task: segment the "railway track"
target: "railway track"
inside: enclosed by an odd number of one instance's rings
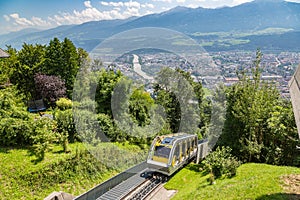
[[[155,174],[150,171],[146,171],[131,177],[108,191],[96,199],[99,200],[143,200],[147,198],[156,188],[162,184],[167,181],[167,177],[165,175]]]
[[[149,196],[161,185],[167,181],[167,177],[165,175],[157,174],[153,174],[151,178],[142,185],[142,187],[138,187],[134,190],[136,191],[131,192],[125,197],[121,200],[144,200]]]

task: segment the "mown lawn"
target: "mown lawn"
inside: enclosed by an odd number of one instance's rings
[[[43,199],[54,191],[62,191],[76,195],[81,194],[107,179],[117,174],[120,170],[116,169],[109,169],[104,166],[102,170],[89,172],[89,169],[94,170],[93,166],[88,168],[84,165],[92,165],[95,163],[88,162],[94,158],[80,158],[74,161],[74,157],[78,151],[84,152],[86,149],[82,143],[76,143],[72,144],[69,144],[70,153],[64,153],[62,147],[57,145],[54,148],[52,152],[47,152],[44,161],[37,161],[35,156],[30,153],[30,149],[24,148],[15,149],[15,148],[0,147],[0,199]],[[131,145],[124,145],[116,144],[121,148],[132,151],[139,151],[138,147]],[[60,169],[61,164],[63,169]]]
[[[189,165],[177,173],[165,186],[166,189],[179,190],[172,199],[187,200],[194,199],[217,200],[234,200],[238,199],[249,200],[255,199],[262,200],[273,200],[300,199],[300,190],[297,196],[283,189],[284,184],[280,177],[291,174],[300,174],[300,168],[292,167],[284,167],[261,164],[256,164],[252,163],[250,164],[244,164],[238,168],[237,176],[229,179],[216,180],[216,184],[210,186],[208,181],[209,175],[199,171],[199,166],[192,164]]]

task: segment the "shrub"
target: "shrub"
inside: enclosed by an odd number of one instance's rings
[[[213,175],[212,180],[216,178],[225,177],[231,177],[236,175],[237,168],[239,167],[240,163],[236,158],[231,155],[231,148],[229,147],[217,147],[217,149],[213,152],[208,155],[204,161],[205,167],[206,170]]]
[[[102,133],[109,138],[109,140],[113,141],[117,141],[118,135],[118,133],[117,133],[112,120],[108,115],[100,113],[100,114],[97,115],[97,120],[99,123],[101,130]]]
[[[31,125],[32,121],[31,114],[26,111],[26,108],[22,100],[22,96],[19,95],[17,90],[13,86],[8,88],[0,90],[0,144],[7,146],[12,145],[25,145],[30,144],[30,135],[32,131],[32,127]]]
[[[39,74],[36,74],[34,78],[36,90],[39,95],[49,104],[52,106],[54,106],[56,101],[60,98],[65,97],[66,95],[66,90],[65,83],[60,77],[52,75],[50,76],[38,73]]]
[[[60,98],[60,99],[56,101],[56,106],[57,104],[58,109],[63,110],[71,109],[72,107],[72,101],[70,99],[64,98]]]
[[[72,109],[67,109],[65,110],[56,110],[54,114],[54,118],[57,122],[57,128],[59,133],[65,135],[63,136],[68,135],[67,137],[70,142],[74,142],[77,138],[77,134],[74,122],[73,114]]]
[[[23,180],[20,184],[23,186],[27,187],[29,186],[35,190],[35,188],[47,188],[51,186],[55,185],[55,183],[64,183],[69,180],[73,180],[75,176],[76,177],[83,177],[87,179],[92,179],[98,175],[100,175],[107,171],[106,167],[102,164],[91,154],[86,150],[77,150],[75,154],[71,154],[65,159],[60,159],[56,162],[51,163],[40,169],[35,171],[32,171],[28,173],[20,175],[20,179]]]
[[[57,141],[57,137],[54,131],[56,128],[56,123],[54,120],[44,117],[43,117],[34,121],[33,126],[34,133],[30,136],[33,142],[33,153],[37,156],[38,160],[43,160],[46,152],[51,150],[53,145],[53,143]]]

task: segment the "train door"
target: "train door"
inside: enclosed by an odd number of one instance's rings
[[[174,167],[178,165],[180,161],[180,146],[178,142],[175,147],[175,148],[172,161],[172,166]]]

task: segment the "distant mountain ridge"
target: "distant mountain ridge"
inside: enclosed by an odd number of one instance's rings
[[[296,37],[300,36],[300,3],[286,2],[282,0],[254,0],[256,1],[246,3],[232,7],[225,7],[216,9],[196,8],[177,7],[165,12],[138,17],[135,17],[123,20],[110,20],[89,22],[78,25],[61,26],[56,28],[42,31],[22,32],[8,34],[4,36],[0,36],[0,47],[4,48],[6,44],[11,45],[16,48],[20,48],[23,43],[36,43],[45,44],[55,37],[62,39],[66,37],[70,38],[76,45],[90,51],[104,39],[117,33],[131,29],[145,27],[159,27],[172,29],[190,35],[196,33],[225,32],[245,32],[263,30],[269,28],[279,28],[290,29],[294,31],[292,36]],[[276,46],[276,41],[273,41],[271,34],[269,41]],[[254,36],[250,39],[254,40],[261,36]],[[244,48],[247,44],[242,46],[235,46],[238,48]],[[217,45],[216,48],[209,48],[212,50],[218,50]],[[294,46],[300,46],[299,43],[294,43]],[[249,46],[253,45],[250,40]],[[278,35],[274,39],[278,39]],[[289,32],[284,34],[289,35]],[[274,46],[268,45],[272,48]]]

